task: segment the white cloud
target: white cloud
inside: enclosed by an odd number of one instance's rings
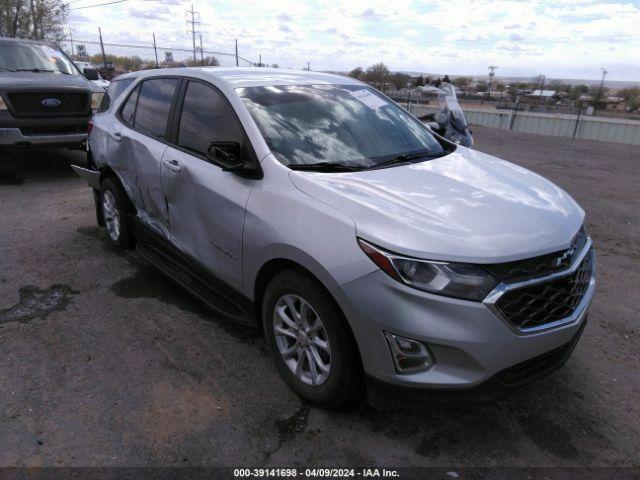
[[[640,4],[624,0],[602,3],[591,0],[552,0],[530,1],[504,0],[480,0],[472,2],[457,0],[435,3],[419,3],[409,0],[294,1],[286,0],[246,0],[241,3],[230,0],[194,0],[194,8],[200,12],[199,18],[205,50],[232,52],[237,37],[241,55],[255,62],[262,53],[263,61],[300,69],[309,60],[313,69],[344,70],[383,61],[392,69],[457,74],[485,73],[488,64],[497,64],[501,75],[534,75],[542,72],[550,76],[586,76],[596,79],[602,66],[609,69],[609,79],[640,80],[640,64],[637,53],[640,49]],[[153,31],[161,46],[190,48],[191,39],[187,34],[186,11],[192,3],[178,0],[130,0],[125,3],[82,10],[70,16],[75,38],[97,41],[97,27],[101,26],[105,42],[150,45]],[[152,50],[130,50],[107,47],[116,53],[137,54],[150,59],[153,55]],[[190,54],[175,50],[174,55],[179,58]]]

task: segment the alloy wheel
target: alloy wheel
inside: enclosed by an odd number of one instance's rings
[[[104,190],[102,198],[102,205],[104,221],[109,235],[113,241],[117,241],[120,236],[120,214],[116,204],[115,198],[110,190]]]
[[[273,314],[273,326],[277,348],[286,365],[295,376],[305,384],[315,386],[323,384],[328,378],[331,371],[332,358],[330,344],[326,330],[321,318],[309,303],[301,297],[293,294],[285,294],[276,303]]]

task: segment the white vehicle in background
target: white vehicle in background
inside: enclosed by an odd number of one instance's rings
[[[88,62],[78,61],[73,62],[83,75],[94,84],[106,89],[110,85],[110,81],[103,78],[98,71],[97,68]],[[88,73],[84,70],[87,69],[92,72],[87,77]]]
[[[443,81],[438,87],[430,85],[421,87],[418,87],[424,97],[428,97],[428,104],[434,107],[435,111],[419,117],[424,123],[436,133],[442,136],[448,140],[466,147],[471,147],[473,144],[473,139],[461,107],[458,102],[455,87],[451,84]]]

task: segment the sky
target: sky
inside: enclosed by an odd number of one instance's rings
[[[640,0],[603,2],[588,0],[559,0],[547,1],[505,0],[477,1],[443,0],[436,2],[405,0],[295,0],[193,0],[194,10],[198,11],[196,30],[201,31],[204,51],[233,52],[236,37],[240,56],[255,63],[262,54],[262,62],[290,68],[306,68],[308,61],[312,70],[346,71],[382,61],[393,71],[413,71],[455,75],[485,75],[489,65],[497,65],[496,76],[532,77],[541,74],[551,78],[600,79],[602,67],[608,71],[607,80],[640,81]],[[106,46],[107,52],[153,58],[152,35],[155,31],[161,59],[166,48],[171,48],[175,59],[185,59],[189,54],[175,49],[192,47],[187,20],[192,1],[170,0],[126,0],[115,4],[86,8],[110,0],[69,0],[69,24],[75,42],[98,40],[98,27],[102,28],[104,43],[143,45],[145,49]],[[235,62],[232,56],[216,55],[224,66]],[[86,43],[87,52],[96,53],[99,47]]]

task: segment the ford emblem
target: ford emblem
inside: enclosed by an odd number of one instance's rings
[[[41,103],[43,106],[50,107],[56,107],[60,105],[61,103],[62,102],[58,99],[54,98],[47,98],[43,100],[42,99]]]

